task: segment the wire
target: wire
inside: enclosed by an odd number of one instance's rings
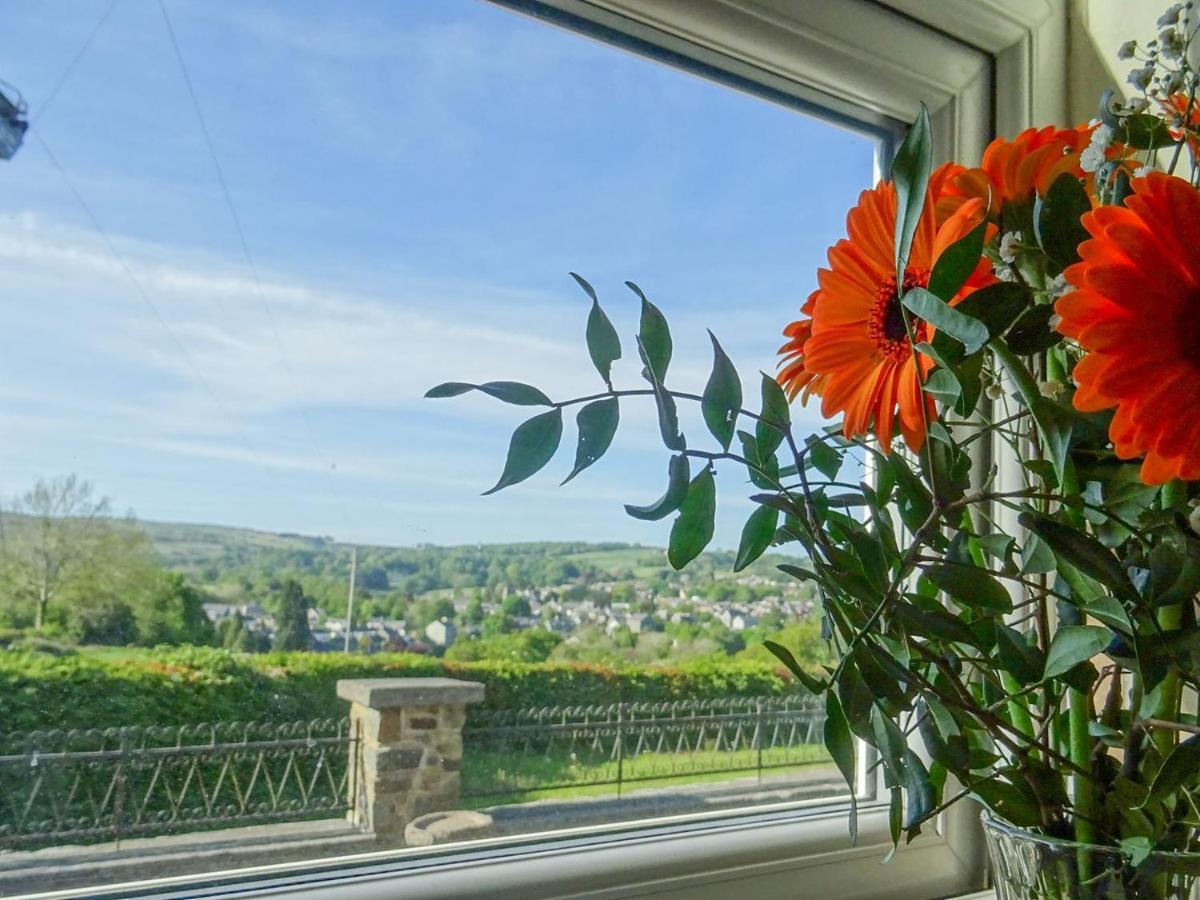
[[[300,395],[298,379],[280,335],[272,308],[265,295],[259,270],[251,253],[242,222],[220,162],[176,33],[165,0],[158,0],[165,28],[171,44],[218,182],[231,218],[245,262],[251,272],[257,298],[269,325],[280,361],[293,390]],[[307,408],[301,404],[299,410],[309,438],[310,448],[324,470],[332,474],[337,468],[330,455],[324,452]],[[338,508],[346,523],[349,531],[353,531],[352,522],[344,507],[339,504]]]
[[[288,355],[283,344],[271,306],[266,299],[259,271],[251,253],[239,213],[234,202],[201,107],[164,0],[158,0],[167,33],[171,43],[215,173],[233,224],[246,263],[252,274],[257,297],[267,319],[281,361],[294,390],[299,393],[298,383]],[[328,455],[321,452],[315,431],[308,416],[307,409],[301,407],[300,411],[305,422],[314,451],[324,465],[332,465]]]
[[[31,120],[31,126],[35,125],[44,115],[87,52],[99,32],[107,22],[119,4],[121,0],[111,0],[109,6],[96,23],[75,55],[55,83],[46,98],[37,109],[36,115]]]
[[[197,365],[191,355],[118,249],[106,230],[38,129],[30,127],[30,131],[61,177],[70,192],[103,242],[111,256],[132,283],[144,304],[166,334],[193,375],[203,388],[249,453],[260,460],[269,472],[270,468],[248,437]]]

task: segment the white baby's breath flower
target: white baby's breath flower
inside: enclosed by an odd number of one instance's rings
[[[1080,168],[1086,173],[1094,173],[1105,163],[1105,155],[1104,150],[1093,145],[1090,145],[1080,153]]]
[[[1175,3],[1166,10],[1157,20],[1157,27],[1164,28],[1177,24],[1185,5],[1184,3]]]
[[[1179,30],[1173,28],[1163,31],[1159,36],[1160,47],[1163,55],[1169,59],[1176,60],[1181,58],[1186,47],[1186,40],[1184,36]]]
[[[1140,91],[1146,91],[1152,81],[1154,73],[1154,66],[1150,64],[1138,69],[1133,70],[1129,75],[1127,79],[1130,84]]]
[[[1022,235],[1020,231],[1005,233],[1000,240],[999,249],[999,255],[1004,262],[1011,264],[1015,263],[1017,252],[1022,241]]]
[[[1011,282],[1016,282],[1016,274],[1012,268],[1008,265],[1003,265],[996,268],[996,276],[1000,281]]]
[[[985,393],[988,398],[992,400],[999,400],[1003,395],[1003,388],[998,383],[992,382],[985,387]]]
[[[1066,280],[1065,274],[1061,273],[1051,280],[1047,287],[1048,292],[1050,296],[1056,299],[1068,293],[1074,289],[1074,286]],[[1061,318],[1055,315],[1051,319]]]
[[[1038,387],[1041,395],[1050,399],[1057,399],[1065,390],[1065,385],[1057,381],[1045,381],[1039,383]]]
[[[1107,148],[1112,142],[1114,138],[1114,131],[1110,126],[1102,124],[1093,130],[1090,140],[1090,146],[1094,146],[1101,149]]]
[[[1132,39],[1121,44],[1117,51],[1117,57],[1121,60],[1127,60],[1133,58],[1137,48],[1137,42]]]

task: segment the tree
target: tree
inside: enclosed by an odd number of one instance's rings
[[[502,611],[498,610],[484,618],[480,626],[480,632],[483,637],[492,637],[517,630],[517,623],[513,618]]]
[[[146,601],[133,609],[139,642],[147,645],[166,644],[212,644],[215,637],[214,629],[203,610],[204,597],[200,592],[186,583],[183,575],[176,573],[164,573],[159,584]]]
[[[101,540],[111,523],[110,501],[106,498],[93,498],[93,485],[72,475],[50,481],[39,480],[31,490],[15,500],[4,519],[0,547],[4,581],[15,596],[33,604],[33,625],[38,631],[45,629],[50,606],[64,587],[94,565]]]
[[[389,590],[390,586],[387,570],[381,566],[369,566],[361,569],[358,575],[358,584],[366,590],[385,592]]]
[[[449,600],[444,598],[437,599],[430,597],[423,597],[409,606],[406,618],[406,624],[410,632],[414,632],[441,618],[453,618],[455,614],[453,603]]]
[[[486,614],[483,598],[478,591],[469,602],[462,615],[461,620],[464,624],[478,624],[483,621]]]
[[[311,634],[308,621],[309,602],[300,585],[294,578],[286,578],[282,584],[278,604],[277,627],[272,649],[282,651],[307,650],[311,644]]]
[[[531,614],[530,604],[526,598],[520,595],[513,594],[504,598],[501,605],[502,612],[507,616],[517,618],[528,618]]]
[[[474,640],[456,642],[445,653],[445,659],[456,661],[505,660],[524,662],[544,662],[562,641],[560,636],[544,629],[529,629],[524,631],[501,634]]]

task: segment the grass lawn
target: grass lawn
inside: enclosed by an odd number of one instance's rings
[[[616,760],[573,760],[567,751],[557,751],[549,755],[535,752],[523,756],[516,752],[482,751],[470,747],[463,758],[463,806],[471,809],[543,799],[563,799],[618,794]],[[644,753],[624,760],[621,767],[621,794],[638,789],[720,782],[751,777],[758,774],[758,752],[753,750],[707,751],[693,753]],[[824,747],[819,745],[803,745],[789,748],[767,748],[762,751],[762,777],[767,778],[796,773],[814,766],[828,764],[831,774],[836,772]],[[488,791],[486,796],[471,796],[483,791]]]

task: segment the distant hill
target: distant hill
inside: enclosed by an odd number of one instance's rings
[[[348,545],[340,545],[331,538],[290,533],[279,533],[246,528],[216,525],[149,521],[139,521],[140,526],[146,531],[167,566],[174,568],[218,563],[226,559],[229,550],[254,551],[305,551],[312,552],[335,551],[342,547],[348,553]]]

